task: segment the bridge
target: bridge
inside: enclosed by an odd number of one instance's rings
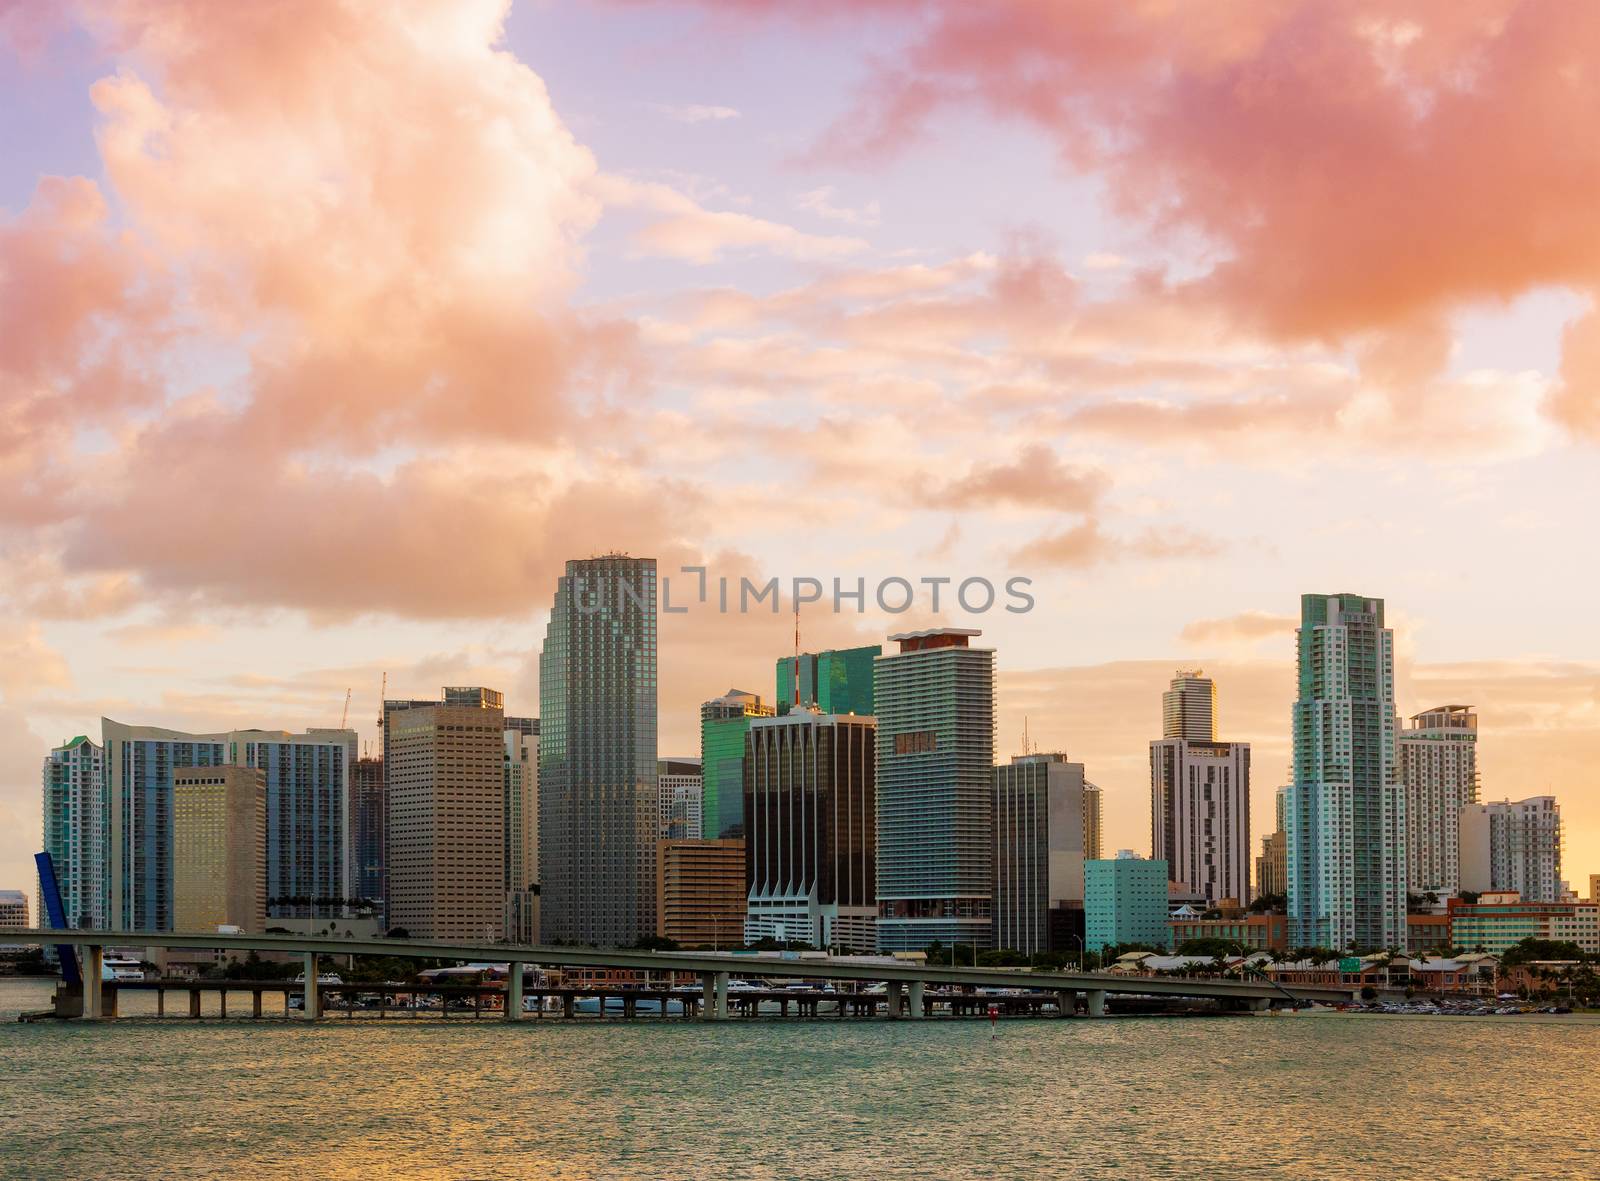
[[[523,965],[619,969],[659,973],[695,973],[701,977],[700,1015],[709,1020],[727,1019],[729,978],[752,976],[827,982],[885,983],[889,1017],[925,1017],[927,986],[1022,989],[1055,994],[1062,1014],[1076,1012],[1078,993],[1084,994],[1088,1016],[1104,1016],[1107,994],[1211,999],[1242,1008],[1264,1011],[1275,998],[1338,1004],[1353,1000],[1353,989],[1296,986],[1291,991],[1269,980],[1235,980],[1205,977],[1146,977],[1097,972],[1067,972],[895,963],[849,957],[776,959],[724,952],[665,952],[391,938],[348,939],[282,934],[193,934],[162,931],[35,930],[7,931],[6,941],[80,947],[83,982],[82,1017],[106,1017],[101,976],[105,948],[130,946],[289,953],[304,956],[304,1016],[311,1020],[321,1015],[318,981],[322,957],[356,955],[508,963],[504,1016],[515,1021],[523,1015]]]

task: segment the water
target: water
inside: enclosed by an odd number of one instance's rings
[[[1600,1177],[1600,1076],[1595,1069],[1600,1023],[1583,1018],[1396,1018],[1351,1016],[1188,1020],[1135,1019],[1002,1021],[993,1040],[986,1021],[691,1024],[682,1020],[614,1021],[329,1020],[311,1028],[275,1021],[0,1024],[0,1176],[36,1178],[552,1179],[1029,1178],[1365,1177],[1586,1178]],[[47,1001],[47,984],[0,980],[0,1023]]]

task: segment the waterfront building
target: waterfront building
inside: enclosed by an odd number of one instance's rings
[[[1064,914],[1083,910],[1084,901],[1084,764],[1069,761],[1064,753],[1023,754],[993,768],[994,884],[994,946],[1030,955],[1041,952],[1070,950],[1072,923]]]
[[[659,840],[656,859],[658,878],[654,892],[658,902],[655,933],[686,947],[731,948],[742,943],[747,898],[745,844],[741,838],[701,840]]]
[[[535,943],[539,937],[538,777],[539,719],[507,716],[503,722],[503,771],[502,842],[505,939],[517,943]]]
[[[1103,794],[1099,786],[1086,780],[1083,786],[1083,847],[1086,860],[1100,859],[1102,854],[1103,806]]]
[[[744,762],[747,902],[743,930],[746,943],[768,938],[868,953],[875,948],[876,762],[874,717],[822,714],[802,706],[781,717],[757,717],[750,721]]]
[[[658,759],[658,838],[700,840],[703,836],[703,788],[702,765],[698,759],[669,759]]]
[[[840,650],[828,650],[779,658],[776,663],[776,694],[774,699],[778,715],[788,713],[795,702],[815,706],[825,715],[875,715],[874,684],[874,663],[883,650],[879,644]],[[796,686],[798,664],[798,693]]]
[[[1085,863],[1085,901],[1086,943],[1088,951],[1099,951],[1109,945],[1141,943],[1158,948],[1166,947],[1168,936],[1169,866],[1165,861],[1139,858],[1130,850],[1120,850],[1115,858],[1092,860]]]
[[[732,839],[744,836],[743,796],[744,792],[743,765],[750,723],[753,718],[774,716],[775,710],[757,695],[743,690],[730,689],[727,694],[703,703],[701,709],[702,834],[718,839]]]
[[[52,749],[43,762],[42,778],[43,849],[51,854],[61,893],[63,911],[69,926],[101,928],[108,926],[109,882],[106,782],[103,748],[81,734]]]
[[[877,715],[877,859],[878,948],[886,952],[922,950],[933,942],[988,947],[993,939],[993,841],[992,832],[995,694],[995,650],[971,647],[969,641],[982,633],[972,629],[943,628],[889,636],[900,650],[876,659],[874,693]]]
[[[384,764],[381,757],[359,757],[351,766],[351,784],[349,805],[352,895],[365,903],[381,908],[387,892],[385,877],[385,832],[387,812],[385,794]]]
[[[266,772],[259,767],[230,765],[209,767],[176,767],[172,771],[173,929],[180,932],[211,933],[226,925],[248,932],[262,932],[267,924],[268,854]]]
[[[478,687],[446,687],[439,700],[425,705],[408,702],[385,703],[383,759],[388,786],[388,925],[419,939],[498,939],[503,932],[505,913],[504,821],[504,699],[499,692]]]
[[[1250,896],[1250,744],[1215,740],[1215,684],[1198,670],[1180,670],[1163,697],[1164,737],[1149,744],[1153,857],[1170,862],[1172,876],[1202,894],[1210,905],[1229,897],[1247,901]]]
[[[657,604],[655,559],[612,555],[568,561],[555,595],[540,661],[539,840],[542,939],[626,947],[655,930],[657,922]]]
[[[1408,913],[1407,918],[1407,935],[1405,948],[1408,953],[1415,955],[1452,947],[1449,914],[1442,910],[1437,913]]]
[[[30,928],[28,902],[23,890],[0,890],[0,932],[11,930],[21,930]],[[41,926],[46,925],[41,919]]]
[[[1285,785],[1275,791],[1275,830],[1262,838],[1261,852],[1255,860],[1255,896],[1268,895],[1287,896],[1287,835],[1285,831],[1285,813],[1291,789]]]
[[[1498,955],[1525,938],[1575,943],[1585,953],[1600,953],[1600,904],[1589,902],[1560,903],[1524,899],[1516,890],[1484,892],[1472,905],[1453,897],[1448,904],[1451,944]]]
[[[1221,939],[1241,945],[1250,951],[1286,951],[1290,946],[1288,915],[1278,914],[1236,914],[1232,917],[1209,919],[1191,913],[1171,915],[1167,921],[1169,944],[1175,950],[1191,939]]]
[[[1444,705],[1421,712],[1410,719],[1410,726],[1398,735],[1397,744],[1401,781],[1404,786],[1409,890],[1413,893],[1455,894],[1460,885],[1460,822],[1462,810],[1478,801],[1477,731],[1479,719],[1468,705]]]
[[[1384,624],[1384,601],[1349,594],[1327,595],[1303,595],[1301,625],[1297,632],[1298,695],[1293,710],[1294,779],[1286,811],[1288,901],[1297,946],[1378,948],[1404,945],[1407,888],[1404,801],[1396,764],[1393,634]]]
[[[1470,804],[1461,811],[1459,822],[1461,888],[1475,892],[1517,890],[1524,901],[1558,902],[1562,897],[1561,866],[1562,827],[1559,805],[1554,796],[1537,796],[1522,800]]]

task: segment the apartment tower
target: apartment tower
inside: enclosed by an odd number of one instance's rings
[[[1479,785],[1477,759],[1478,718],[1469,705],[1444,705],[1414,715],[1397,740],[1400,774],[1405,794],[1409,890],[1414,893],[1432,891],[1445,898],[1456,893],[1461,883],[1460,827],[1463,810],[1477,802]]]

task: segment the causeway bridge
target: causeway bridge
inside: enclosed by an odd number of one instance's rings
[[[701,990],[694,1008],[703,1020],[728,1018],[730,978],[773,977],[823,983],[884,983],[888,1016],[918,1019],[928,1015],[928,989],[1018,989],[1055,996],[1059,1013],[1076,1013],[1080,994],[1090,1017],[1104,1016],[1107,995],[1212,999],[1240,1009],[1265,1010],[1275,999],[1342,1004],[1354,999],[1351,988],[1294,986],[1292,991],[1268,980],[1237,980],[1203,977],[1142,977],[1099,972],[1066,972],[894,963],[844,956],[781,960],[726,952],[662,952],[404,938],[347,939],[283,934],[193,934],[162,931],[62,930],[35,929],[6,932],[7,941],[78,948],[83,980],[81,1016],[92,1019],[108,1017],[101,967],[106,947],[155,947],[231,951],[243,956],[252,951],[297,954],[304,959],[303,1017],[315,1020],[324,1013],[318,979],[324,957],[355,955],[505,963],[511,965],[504,991],[503,1017],[514,1021],[523,1017],[524,965],[635,970],[651,973],[691,973],[700,976]],[[579,990],[588,996],[612,991],[604,987]],[[419,986],[411,991],[439,991],[432,986]]]

